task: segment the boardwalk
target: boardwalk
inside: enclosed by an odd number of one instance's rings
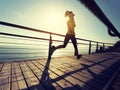
[[[55,57],[51,59],[49,70],[48,67],[44,65],[46,65],[46,59],[40,60],[31,60],[19,61],[5,62],[1,62],[0,65],[0,90],[55,90],[62,90],[60,89],[69,90],[102,90],[110,80],[118,68],[120,68],[120,54],[114,53],[101,53],[97,54],[85,55],[79,60],[72,56],[70,57]],[[114,87],[116,84],[117,83],[114,83]],[[45,69],[46,67],[46,71]]]
[[[76,38],[79,51],[81,54],[85,53],[90,55],[85,55],[79,60],[77,60],[74,56],[58,57],[51,58],[50,55],[50,49],[52,45],[59,45],[64,42],[62,38],[66,37],[64,35],[52,32],[48,32],[51,27],[51,19],[50,22],[50,27],[49,29],[49,24],[46,24],[48,28],[48,31],[45,30],[45,31],[26,26],[24,26],[25,22],[23,21],[24,23],[21,25],[14,24],[8,22],[0,21],[1,28],[0,35],[0,62],[0,90],[120,90],[120,53],[102,53],[92,54],[92,53],[104,51],[104,50],[111,51],[110,47],[112,47],[116,44],[112,43],[108,43],[90,40],[80,38]],[[77,0],[80,2],[100,20],[108,29],[108,34],[111,36],[116,36],[120,39],[120,34],[114,25],[110,21],[96,2],[95,0]],[[5,19],[4,12],[2,20],[6,20],[9,19],[16,18],[15,21],[18,19],[14,16],[20,16],[22,11],[21,10],[20,15],[12,15],[13,16],[12,18],[8,17]],[[68,48],[66,52],[61,52],[65,55],[70,55],[71,51],[73,54],[73,50],[70,48]],[[47,18],[45,16],[41,17],[43,18],[45,17],[47,21],[41,19],[40,22],[49,22],[49,18]],[[88,28],[84,30],[89,30],[94,29],[94,26],[96,31],[96,27],[95,25]],[[102,41],[103,37],[98,37],[100,36],[96,34],[96,38],[101,38]],[[48,59],[41,59],[39,58],[41,57],[48,57]],[[62,30],[60,25],[60,28],[56,26],[56,30],[59,31],[57,28],[61,30]],[[89,18],[85,17],[85,19],[89,21]],[[14,7],[13,10],[13,11],[17,11],[14,8],[18,9]],[[9,13],[5,15],[11,16]],[[38,58],[40,59],[33,59],[31,58]],[[2,62],[2,60],[4,60],[7,62]],[[55,38],[56,35],[59,39]],[[84,13],[84,15],[85,15],[89,13]],[[37,27],[34,24],[32,26]],[[97,24],[97,26],[100,30],[99,26]],[[10,6],[9,4],[5,6]],[[78,11],[78,7],[76,5],[77,9]],[[29,14],[31,18],[31,14],[27,13]],[[44,14],[45,13],[41,13],[41,15]],[[21,17],[22,19],[20,20],[24,20],[23,18]],[[70,43],[70,47],[71,47],[71,41]],[[7,26],[6,28],[3,26]],[[4,9],[5,7],[1,8]],[[45,15],[47,15],[46,12]],[[29,18],[26,19],[29,20]],[[54,5],[55,6],[58,4]],[[71,8],[71,3],[70,6]],[[61,4],[60,7],[61,9]],[[35,10],[30,10],[33,11]],[[32,22],[33,24],[33,19]],[[86,23],[85,26],[86,28]],[[91,29],[89,28],[92,27]],[[102,48],[101,50],[99,49]]]

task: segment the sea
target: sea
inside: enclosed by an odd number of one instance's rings
[[[4,36],[0,36],[0,61],[12,61],[25,60],[42,59],[46,59],[48,58],[49,46],[49,40],[42,40],[30,39],[15,37]],[[57,57],[70,56],[74,56],[74,48],[72,44],[73,43],[68,43],[68,45],[64,48],[57,50],[53,53],[52,57]],[[88,54],[89,46],[89,44],[84,44],[80,43],[82,44],[77,44],[78,48],[79,54]],[[54,45],[55,46],[61,45],[64,43],[61,41],[54,41],[56,40],[52,41],[52,45],[50,46]],[[92,46],[91,52],[95,52],[95,50],[96,46]],[[63,38],[59,40],[64,40],[64,38]]]
[[[31,47],[33,48],[29,47],[20,47],[16,46],[18,47],[13,46],[15,47],[6,46],[8,47],[4,46],[0,46],[0,61],[11,61],[22,60],[26,60],[41,59],[46,58],[47,60],[49,49],[50,48],[45,46],[39,47],[33,47],[35,48]],[[61,49],[57,50],[53,53],[52,57],[58,57],[69,56],[73,56],[74,54],[74,47],[72,47],[68,46],[68,47]],[[82,55],[88,54],[88,50],[87,46],[86,49],[84,46],[84,48],[82,47],[77,48],[79,49],[79,54],[84,54]]]

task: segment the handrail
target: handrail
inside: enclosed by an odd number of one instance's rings
[[[76,38],[76,39],[84,41],[90,41],[95,43],[99,43],[104,44],[102,43],[109,44],[114,44],[112,43],[108,43],[95,41],[86,39]]]
[[[8,26],[16,28],[20,28],[21,29],[33,31],[38,32],[49,34],[54,35],[65,37],[65,35],[55,33],[41,30],[28,27],[24,26],[11,23],[0,21],[0,25]],[[101,42],[90,40],[78,38],[75,39],[86,41],[89,41],[97,43],[103,43],[105,42]],[[0,34],[5,34],[8,35],[6,34],[10,35],[11,34],[0,32]],[[112,43],[105,43],[108,44],[114,44]],[[20,35],[15,35],[18,36]],[[12,33],[11,35],[13,35]],[[24,36],[23,35],[23,37],[24,37]],[[28,38],[29,38],[29,37],[28,36]],[[31,38],[32,38],[32,37],[31,36]],[[37,39],[37,38],[36,37],[36,39]]]
[[[86,6],[89,10],[90,11],[103,23],[108,27],[108,34],[111,36],[118,36],[116,37],[120,38],[120,33],[118,31],[110,21],[99,7],[96,3],[95,0],[79,0],[80,2]]]
[[[8,33],[0,32],[1,35],[5,35],[12,36],[20,37],[27,38],[38,39],[41,40],[39,39],[44,40],[48,40],[50,39],[41,38],[28,36],[15,34]]]
[[[24,26],[11,23],[0,21],[0,24],[6,26],[15,27],[13,28],[18,28],[31,31],[39,32],[43,33],[56,35],[61,36],[65,37],[64,36],[66,35],[58,34],[51,32],[41,30],[28,27]]]

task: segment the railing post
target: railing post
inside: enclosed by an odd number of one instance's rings
[[[50,35],[49,43],[49,47],[48,51],[49,49],[48,54],[48,58],[46,63],[45,66],[41,79],[41,81],[45,81],[49,78],[49,74],[48,71],[51,59],[50,53],[51,43],[52,45],[52,41],[51,32]]]
[[[52,37],[50,32],[50,34],[49,45],[48,57],[48,59],[51,59],[50,53],[50,49],[52,44]]]
[[[96,54],[98,51],[98,43],[97,41],[96,48]]]
[[[50,64],[51,58],[50,54],[50,50],[52,42],[52,37],[50,32],[49,46],[48,57],[48,58],[44,68],[43,73],[41,77],[40,83],[44,83],[42,84],[47,85],[47,88],[45,89],[49,90],[52,89],[50,90],[55,90],[54,86],[53,85],[48,83],[49,77],[49,72],[48,72]]]
[[[89,41],[89,49],[88,54],[91,54],[91,41]]]

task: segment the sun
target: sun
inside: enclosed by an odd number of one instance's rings
[[[63,11],[53,10],[46,10],[48,11],[44,13],[43,18],[43,24],[44,22],[47,28],[48,29],[52,32],[59,33],[64,33],[66,28],[66,18],[64,16],[64,12]]]
[[[53,12],[54,13],[49,13],[46,17],[47,23],[52,26],[55,26],[60,24],[62,19],[62,16],[61,18],[60,14]]]

